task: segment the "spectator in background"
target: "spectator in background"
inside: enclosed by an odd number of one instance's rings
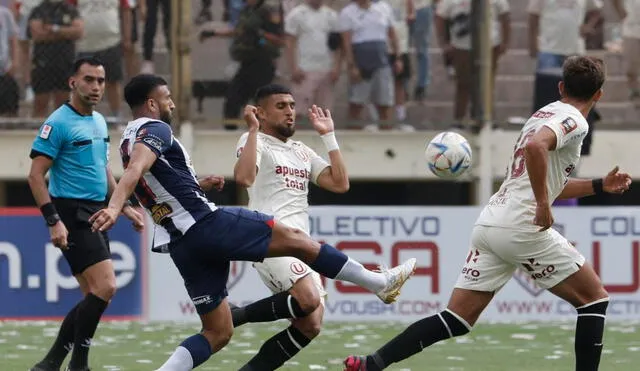
[[[276,61],[280,55],[280,49],[285,43],[283,35],[282,22],[282,13],[279,1],[273,0],[247,0],[245,6],[239,16],[238,22],[235,29],[202,31],[200,35],[201,40],[214,36],[220,36],[233,37],[230,52],[232,59],[240,64],[240,65],[229,85],[224,105],[224,126],[226,130],[237,130],[241,112],[243,108],[255,94],[258,88],[271,83],[275,77]]]
[[[122,36],[122,45],[124,56],[124,66],[126,78],[129,79],[138,74],[140,70],[140,56],[136,48],[139,37],[138,28],[138,20],[140,13],[140,5],[137,3],[143,3],[144,0],[139,1],[133,0],[121,0],[120,17]]]
[[[471,32],[472,28],[471,19],[471,0],[440,0],[437,5],[436,16],[436,29],[439,42],[444,53],[452,57],[455,70],[456,82],[454,105],[454,128],[464,129],[464,122],[471,97],[473,65],[471,50],[472,44]],[[507,0],[491,0],[491,38],[493,47],[492,54],[492,66],[494,78],[499,57],[507,51],[510,38],[510,28],[509,5]],[[445,30],[447,21],[451,22],[449,32],[450,42],[446,40]],[[474,130],[479,129],[474,126]]]
[[[581,55],[585,53],[585,44],[584,37],[594,32],[595,26],[599,21],[601,16],[600,12],[603,6],[601,0],[573,0],[561,1],[539,0],[529,0],[528,8],[529,18],[529,53],[532,58],[537,58],[537,71],[553,68],[561,68],[566,58],[571,55]]]
[[[144,0],[144,8],[147,13],[142,15],[145,20],[143,39],[143,61],[141,69],[141,73],[153,74],[155,69],[153,61],[154,43],[157,29],[158,19],[158,11],[161,7],[163,28],[167,49],[171,49],[171,0]]]
[[[415,48],[417,60],[417,73],[416,84],[414,92],[414,100],[421,101],[424,99],[429,82],[430,75],[429,54],[429,42],[431,35],[433,16],[433,3],[436,3],[440,0],[414,0],[415,18],[412,28],[411,38]]]
[[[68,77],[75,59],[75,42],[83,36],[84,24],[75,6],[63,0],[44,0],[41,4],[34,8],[30,16],[29,27],[31,37],[33,41],[33,67],[31,75],[35,98],[33,108],[33,117],[45,117],[48,113],[49,103],[52,97],[56,107],[62,105],[69,97]]]
[[[400,122],[404,122],[407,117],[406,109],[407,89],[411,76],[409,51],[410,37],[409,24],[414,22],[416,15],[413,0],[388,0],[393,13],[393,26],[398,39],[398,58],[400,58],[404,66],[400,72],[395,74],[394,92],[395,98],[395,118]],[[405,131],[414,131],[413,127],[407,124],[398,124],[398,128]],[[389,62],[393,63],[393,59]]]
[[[640,0],[614,0],[613,4],[622,21],[623,52],[626,65],[626,69],[630,100],[634,101],[636,106],[640,108],[640,86],[638,80],[638,74],[640,71]]]
[[[120,21],[120,12],[123,7],[122,0],[74,0],[80,15],[84,21],[84,34],[77,44],[78,58],[84,58],[95,57],[102,62],[106,75],[105,89],[111,115],[116,118],[120,116],[120,111],[122,102],[123,58],[123,50],[122,43],[126,39],[127,44],[131,46],[130,33],[126,36],[122,33]]]
[[[343,8],[339,17],[339,27],[342,34],[343,48],[349,71],[349,111],[348,115],[350,120],[359,120],[363,109],[368,102],[376,105],[378,116],[383,122],[391,119],[391,110],[395,103],[394,86],[394,73],[400,73],[403,67],[399,52],[398,39],[393,26],[392,11],[388,3],[381,1],[373,2],[369,0],[354,0]],[[378,123],[367,125],[364,129],[371,130],[378,130]],[[392,50],[391,59],[388,53],[389,49],[389,42]],[[390,64],[390,58],[393,62],[393,68]]]
[[[24,86],[24,101],[28,103],[32,103],[34,99],[34,93],[31,82],[32,56],[32,41],[29,35],[29,18],[34,8],[42,2],[42,0],[23,0],[15,2],[18,9],[18,22],[19,31],[18,35],[19,47],[19,58],[21,62],[20,66],[22,82]]]
[[[17,39],[18,29],[14,19],[14,15],[9,8],[0,5],[0,116],[17,116],[19,104],[19,89],[16,81],[14,75],[19,66],[18,55],[18,43]]]
[[[308,109],[314,104],[329,109],[333,106],[333,88],[340,75],[341,60],[340,45],[340,36],[337,32],[338,16],[337,12],[323,4],[323,0],[307,0],[307,2],[299,5],[292,9],[285,19],[284,25],[287,41],[286,54],[291,74],[293,94],[296,98],[296,111],[300,117],[305,117]]]

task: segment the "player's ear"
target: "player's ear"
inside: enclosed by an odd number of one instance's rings
[[[259,120],[262,121],[265,119],[266,115],[266,113],[262,106],[259,105],[256,107],[257,109],[256,115]]]
[[[558,86],[560,97],[564,97],[565,96],[564,91],[564,82],[562,81],[561,80],[558,84]]]
[[[593,100],[594,102],[598,102],[601,98],[603,94],[603,90],[601,87],[594,95]]]

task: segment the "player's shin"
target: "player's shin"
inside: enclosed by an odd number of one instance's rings
[[[234,327],[240,326],[246,323],[269,322],[281,319],[302,318],[309,314],[302,309],[296,298],[289,294],[289,292],[282,292],[255,302],[244,307],[235,307],[231,309]]]
[[[326,277],[334,279],[346,281],[354,283],[374,293],[383,289],[387,285],[387,280],[384,274],[370,271],[354,260],[332,246],[327,244],[323,244],[317,257],[314,261],[309,264],[312,269]]]
[[[577,308],[578,315],[575,336],[576,371],[597,371],[599,367],[600,359],[603,346],[603,337],[604,327],[609,298],[604,298]]]
[[[176,349],[170,357],[157,371],[190,371],[206,361],[213,354],[210,343],[205,336],[201,334],[196,334],[184,340]]]
[[[420,352],[425,348],[437,342],[450,338],[466,334],[471,330],[471,326],[461,317],[448,309],[437,314],[420,320],[412,324],[404,331],[386,344],[373,354],[367,357],[367,370],[381,370],[392,364],[410,357],[415,354]]]
[[[299,330],[293,326],[290,327],[267,340],[262,346],[257,354],[245,365],[238,371],[268,371],[275,370],[283,365],[283,364],[294,356],[302,349],[310,343],[311,339],[309,339]]]

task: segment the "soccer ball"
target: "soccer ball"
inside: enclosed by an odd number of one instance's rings
[[[425,150],[425,155],[430,171],[437,176],[444,179],[451,179],[456,178],[463,174],[471,166],[472,152],[469,144],[466,138],[459,134],[454,132],[442,132],[434,137],[428,144]]]

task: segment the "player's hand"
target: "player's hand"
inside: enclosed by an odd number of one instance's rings
[[[123,208],[122,212],[132,223],[133,229],[139,232],[144,229],[144,218],[142,214],[137,211],[134,207],[128,205]]]
[[[220,191],[224,188],[225,180],[223,176],[215,175],[210,175],[203,178],[199,179],[199,184],[201,188],[205,191],[209,191],[213,189]]]
[[[55,225],[49,227],[50,237],[51,237],[51,241],[55,247],[59,248],[62,250],[68,250],[68,231],[66,227],[62,221],[58,221]]]
[[[247,105],[244,110],[244,112],[243,116],[249,130],[258,130],[260,125],[257,116],[257,107],[256,107],[252,105]]]
[[[626,173],[619,173],[619,166],[615,166],[603,179],[603,190],[608,193],[621,194],[628,190],[632,182],[632,179],[630,175]]]
[[[106,231],[112,227],[115,223],[119,214],[119,210],[112,208],[108,207],[98,211],[89,218],[89,221],[92,225],[92,232],[100,231],[101,232]]]
[[[538,204],[536,208],[536,212],[534,220],[534,224],[541,227],[538,231],[544,231],[550,228],[554,224],[554,219],[552,214],[550,205],[548,204]]]
[[[329,110],[327,109],[323,110],[323,109],[315,105],[313,105],[309,110],[308,117],[314,128],[321,136],[328,133],[334,131],[334,123]]]

